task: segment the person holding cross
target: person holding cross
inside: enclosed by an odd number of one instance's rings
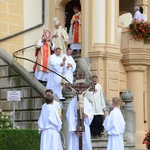
[[[74,90],[73,85],[72,85],[71,89],[75,92],[77,96],[75,96],[70,102],[67,111],[66,115],[68,122],[69,131],[68,142],[68,150],[92,150],[91,138],[90,131],[90,127],[89,127],[92,121],[93,117],[93,111],[92,107],[86,97],[84,97],[84,95],[87,90],[87,88],[83,90],[82,86],[81,88],[80,86],[78,90]],[[80,119],[80,124],[79,122]],[[81,139],[83,140],[80,140]]]

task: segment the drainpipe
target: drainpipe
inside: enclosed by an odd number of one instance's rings
[[[34,29],[40,27],[44,25],[45,21],[45,0],[42,0],[42,23],[39,24],[24,30],[11,35],[3,38],[1,40],[0,38],[0,42],[4,41],[11,38],[19,35]]]

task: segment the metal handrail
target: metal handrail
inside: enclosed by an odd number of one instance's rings
[[[13,57],[16,58],[26,60],[30,62],[34,63],[50,71],[51,72],[52,72],[60,77],[66,81],[71,84],[65,77],[50,69],[38,63],[37,62],[24,57],[18,56],[17,57],[17,53],[21,52],[22,50],[24,53],[25,50],[34,46],[36,45],[31,45],[29,46],[28,46],[24,48],[18,50],[13,53]]]
[[[24,48],[18,50],[13,53],[13,56],[16,57],[17,53],[18,53],[32,47],[36,45],[31,45],[29,46],[28,46]]]

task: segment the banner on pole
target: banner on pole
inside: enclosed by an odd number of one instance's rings
[[[51,35],[50,29],[43,29],[43,34],[46,39],[49,40]]]

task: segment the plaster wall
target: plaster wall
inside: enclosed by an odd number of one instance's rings
[[[2,39],[6,37],[22,30],[23,30],[24,26],[24,20],[23,22],[24,17],[23,8],[23,0],[5,0],[0,0],[0,34],[0,39]],[[24,37],[21,35],[18,36],[13,38],[14,39],[9,39],[4,41],[0,43],[0,47],[1,47],[7,51],[7,52],[11,54],[18,49],[22,48],[23,47],[23,43]]]

